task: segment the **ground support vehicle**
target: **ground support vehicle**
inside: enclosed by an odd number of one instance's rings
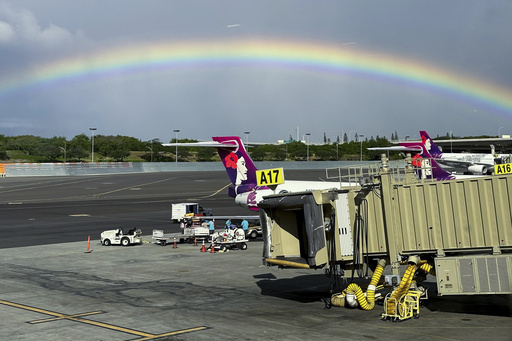
[[[183,222],[185,218],[190,218],[196,216],[212,216],[212,208],[205,208],[201,207],[198,203],[176,203],[171,205],[171,221],[176,222],[174,223],[179,223]]]
[[[261,226],[249,226],[248,230],[247,231],[247,237],[254,239],[258,237],[262,236],[262,231]]]
[[[209,238],[209,231],[207,227],[191,227],[187,228],[183,228],[182,233],[164,234],[164,230],[154,229],[152,233],[152,238],[158,245],[164,246],[167,244],[177,242],[192,242],[196,239],[199,241],[207,241]]]
[[[137,244],[142,244],[142,231],[135,228],[131,229],[125,234],[122,228],[119,228],[114,230],[107,230],[102,232],[100,238],[101,236],[101,244],[105,246],[114,245],[118,245],[127,246]]]
[[[245,237],[245,232],[240,227],[235,229],[227,229],[221,232],[215,232],[212,236],[212,241],[208,249],[211,250],[212,246],[216,250],[222,251],[226,251],[229,249],[236,249],[246,250],[248,241]]]

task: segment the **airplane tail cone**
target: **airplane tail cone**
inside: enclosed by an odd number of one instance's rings
[[[204,252],[206,252],[205,243],[204,245],[204,241],[203,239],[201,250],[199,251]]]

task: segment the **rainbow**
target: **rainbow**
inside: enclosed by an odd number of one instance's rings
[[[506,87],[417,61],[390,55],[355,49],[354,45],[340,46],[284,41],[250,40],[238,41],[217,41],[213,42],[197,41],[187,43],[179,42],[160,42],[134,46],[114,47],[110,50],[102,51],[61,60],[39,66],[25,74],[0,80],[0,96],[26,88],[51,85],[69,81],[82,81],[89,78],[123,75],[138,72],[149,72],[166,69],[207,68],[237,65],[244,66],[272,67],[282,69],[295,69],[317,73],[323,73],[335,76],[345,75],[370,79],[371,81],[391,83],[406,87],[414,87],[452,99],[510,115],[512,111],[512,91]]]

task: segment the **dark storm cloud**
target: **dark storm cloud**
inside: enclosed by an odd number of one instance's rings
[[[451,131],[456,135],[496,134],[500,126],[503,134],[512,132],[512,113],[491,111],[474,104],[405,86],[393,85],[386,81],[338,75],[334,77],[291,69],[255,67],[239,68],[226,65],[215,69],[162,70],[105,78],[86,78],[64,83],[47,84],[36,88],[24,88],[0,97],[0,134],[27,134],[70,137],[88,131],[88,126],[97,126],[100,134],[129,135],[145,140],[159,137],[163,142],[172,139],[172,129],[180,129],[185,137],[207,139],[213,135],[229,134],[242,135],[244,131],[251,131],[251,139],[271,141],[308,131],[312,141],[321,141],[325,132],[333,140],[344,132],[388,136],[397,130],[401,136],[417,134],[417,130],[428,130],[433,136]],[[18,0],[9,2],[0,0],[0,76],[11,79],[49,63],[58,63],[67,59],[95,55],[123,46],[141,46],[157,42],[179,43],[184,42],[258,39],[302,42],[358,49],[437,66],[464,75],[512,88],[512,71],[509,66],[512,44],[510,39],[512,6],[509,1],[354,1],[137,1],[133,0],[117,1]]]

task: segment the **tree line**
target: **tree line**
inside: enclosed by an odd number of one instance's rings
[[[326,138],[323,144],[309,144],[291,139],[285,144],[269,144],[249,147],[248,151],[254,161],[325,161],[348,160],[375,160],[379,158],[380,152],[367,151],[367,147],[386,146],[392,145],[386,138],[377,136],[348,142],[344,137],[341,141],[332,142]],[[45,138],[31,135],[9,136],[0,135],[0,160],[7,161],[38,162],[75,162],[92,161],[92,137],[85,134],[80,134],[69,140],[64,137]],[[172,162],[176,161],[176,147],[164,147],[159,139],[147,141],[142,141],[133,137],[117,135],[94,135],[94,161],[123,161]],[[178,147],[178,162],[194,162],[215,161],[219,160],[215,148],[191,147]],[[179,139],[178,142],[197,142],[197,140],[189,139]],[[170,143],[177,142],[173,138]]]

